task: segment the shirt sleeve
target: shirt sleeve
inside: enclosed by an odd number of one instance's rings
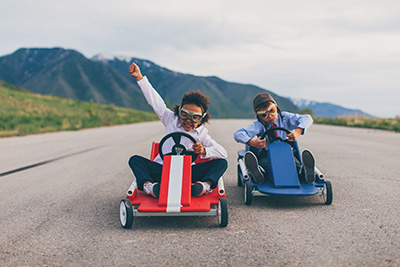
[[[206,153],[205,155],[200,155],[200,158],[209,159],[216,159],[221,158],[226,159],[227,157],[227,152],[224,148],[208,135],[208,130],[204,127],[200,136],[200,141],[205,149]]]
[[[157,114],[164,126],[167,126],[172,118],[174,114],[171,110],[167,108],[165,103],[161,96],[158,93],[152,86],[148,80],[146,76],[141,79],[143,80],[138,81],[138,84],[143,93],[144,96],[149,105],[153,108],[154,112]]]
[[[263,128],[262,124],[257,121],[254,121],[254,122],[246,127],[242,128],[238,130],[234,133],[234,138],[237,142],[245,144],[250,140],[256,136],[260,134],[264,131],[264,126]]]
[[[313,121],[312,117],[309,115],[303,115],[286,112],[284,112],[284,116],[287,121],[289,130],[293,130],[297,128],[301,128],[304,129],[303,133],[301,134],[304,134],[307,128],[308,128],[312,125]]]

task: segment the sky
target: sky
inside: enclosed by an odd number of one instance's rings
[[[89,58],[98,54],[109,54],[146,59],[174,71],[202,76],[216,76],[226,81],[255,85],[273,92],[281,96],[333,103],[347,108],[358,109],[377,117],[391,117],[400,116],[400,12],[400,1],[396,0],[281,0],[249,0],[245,1],[227,0],[149,0],[145,1],[129,0],[73,0],[65,1],[43,0],[0,0],[1,7],[0,28],[0,57],[9,54],[20,48],[59,47],[76,50]]]

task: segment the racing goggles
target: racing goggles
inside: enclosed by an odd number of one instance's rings
[[[274,104],[270,105],[266,111],[260,111],[256,112],[257,116],[258,116],[263,119],[267,117],[269,115],[273,116],[274,115],[277,113],[278,109],[276,105],[277,104]]]
[[[190,119],[193,123],[197,123],[199,122],[205,117],[206,113],[202,114],[202,113],[193,112],[182,108],[179,111],[179,115],[180,119],[185,120]]]

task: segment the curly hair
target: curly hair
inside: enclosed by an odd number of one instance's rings
[[[206,111],[207,113],[204,117],[199,125],[199,126],[209,121],[210,116],[208,112],[207,112],[210,101],[207,96],[203,94],[200,90],[192,90],[182,95],[181,105],[175,104],[174,108],[173,109],[174,114],[178,116],[179,114],[179,109],[185,105],[188,104],[193,104],[201,108],[203,112],[203,115]]]

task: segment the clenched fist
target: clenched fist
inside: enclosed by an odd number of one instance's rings
[[[133,77],[138,81],[141,81],[139,80],[143,79],[143,77],[140,71],[140,68],[134,63],[132,63],[129,68],[129,74]]]

